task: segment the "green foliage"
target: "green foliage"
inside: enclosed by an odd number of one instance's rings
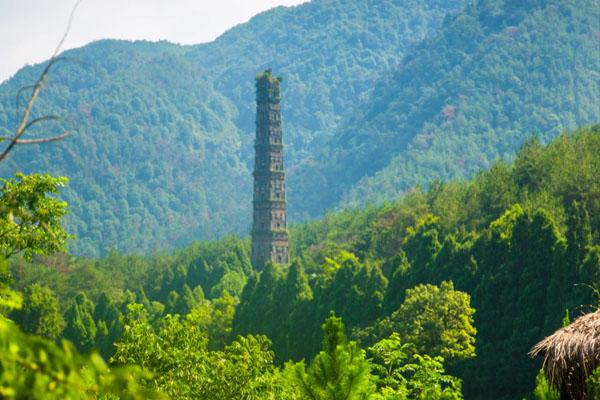
[[[148,374],[136,367],[110,370],[99,355],[93,353],[86,357],[80,355],[69,342],[62,340],[60,346],[48,339],[57,339],[62,332],[63,322],[57,299],[51,289],[35,284],[27,286],[23,296],[10,289],[11,278],[7,268],[6,258],[21,251],[28,260],[35,254],[47,254],[64,248],[67,235],[59,223],[65,211],[65,203],[47,196],[48,192],[55,193],[65,180],[44,176],[30,176],[18,175],[16,180],[5,180],[0,204],[5,213],[3,224],[5,229],[2,243],[0,291],[0,306],[3,312],[12,311],[11,316],[26,331],[36,335],[29,335],[20,330],[13,322],[0,313],[0,396],[4,399],[87,399],[91,398],[106,399],[147,399],[160,398],[153,392],[139,388],[138,381]],[[87,306],[84,295],[77,304]]]
[[[402,372],[412,378],[407,383],[408,391],[407,399],[457,400],[463,398],[461,390],[461,381],[449,375],[445,374],[442,357],[431,357],[427,355],[421,356],[415,353],[413,362],[403,366]]]
[[[264,336],[249,336],[237,338],[221,352],[214,353],[209,361],[208,367],[217,366],[207,375],[208,386],[205,399],[228,399],[239,398],[273,399],[283,398],[278,395],[279,389],[276,381],[277,377],[275,368],[273,364],[273,355],[269,339]]]
[[[64,323],[62,316],[59,311],[59,305],[56,297],[50,288],[41,286],[37,283],[27,287],[24,293],[24,298],[22,308],[11,313],[10,317],[21,326],[24,332],[30,333],[50,339],[58,339],[63,331]]]
[[[587,393],[591,399],[595,399],[600,397],[600,368],[596,368],[593,372],[588,378],[586,382],[587,386]]]
[[[276,388],[272,353],[269,340],[262,336],[239,337],[222,351],[208,351],[207,346],[207,334],[198,327],[193,315],[183,320],[177,316],[168,315],[161,319],[159,328],[156,332],[148,322],[143,307],[137,303],[129,306],[124,335],[118,343],[112,361],[122,365],[134,364],[139,365],[153,373],[153,378],[144,380],[144,385],[168,394],[171,398],[184,399],[198,398],[209,399],[256,398],[275,398],[274,392]]]
[[[313,291],[309,285],[302,263],[298,260],[294,260],[286,271],[269,263],[260,275],[252,274],[240,298],[240,302],[236,310],[233,325],[234,334],[266,334],[273,342],[277,361],[281,362],[291,358],[298,359],[313,354],[320,338],[315,332],[318,328],[322,320],[321,314],[315,315]],[[303,335],[297,330],[297,326],[304,326]]]
[[[321,340],[318,328],[331,309],[348,321],[349,327],[353,328],[358,325],[367,325],[373,322],[381,312],[387,280],[376,265],[364,264],[352,253],[342,251],[333,257],[325,259],[324,264],[320,266],[322,274],[310,285],[301,260],[294,260],[289,268],[285,270],[269,264],[259,276],[252,278],[257,280],[248,283],[241,297],[234,321],[234,332],[238,334],[255,333],[265,334],[271,338],[279,362],[291,358],[296,360],[316,354]],[[296,326],[302,326],[307,333],[297,332]]]
[[[199,388],[200,382],[194,377],[204,373],[206,352],[206,335],[197,328],[181,321],[178,317],[169,315],[161,321],[160,331],[155,333],[146,319],[145,313],[141,305],[131,304],[126,318],[124,335],[116,345],[116,350],[111,361],[120,365],[138,365],[153,373],[153,378],[146,384],[150,387],[163,391],[173,398],[189,398],[198,397],[200,393]]]
[[[352,253],[341,251],[334,259],[327,258],[324,266],[325,278],[319,286],[315,297],[317,305],[325,316],[328,310],[335,310],[351,327],[370,324],[381,313],[387,281],[378,267],[362,262]]]
[[[209,342],[209,348],[214,349],[221,349],[230,341],[232,333],[232,326],[235,310],[236,299],[224,291],[222,297],[209,301],[205,301],[191,309],[190,313],[187,315],[187,319],[193,324],[199,327],[199,329],[207,334]]]
[[[558,392],[553,389],[550,385],[545,376],[543,370],[540,370],[536,378],[536,386],[533,392],[533,398],[536,400],[560,400],[560,396]]]
[[[67,240],[69,236],[60,224],[60,220],[66,213],[66,203],[51,196],[57,193],[68,181],[64,178],[55,178],[48,175],[41,175],[37,174],[29,175],[17,174],[15,178],[1,179],[0,202],[0,257],[8,258],[15,254],[22,252],[28,260],[35,254],[48,254],[58,251],[65,250]]]
[[[391,315],[390,319],[393,330],[398,332],[404,342],[414,344],[418,354],[428,354],[432,356],[441,356],[450,361],[466,359],[475,356],[475,338],[476,330],[473,324],[473,315],[475,311],[470,304],[470,295],[454,290],[452,282],[442,282],[439,288],[433,285],[419,285],[412,289],[407,290],[406,297],[399,309]]]
[[[95,306],[92,301],[88,299],[84,292],[76,297],[65,315],[66,321],[66,327],[62,337],[69,340],[75,344],[77,348],[84,352],[91,350],[94,346],[96,342],[97,330],[96,324],[93,318]]]
[[[0,316],[3,316],[10,311],[21,308],[23,299],[21,294],[11,289],[10,285],[12,282],[12,278],[10,274],[7,260],[0,258]]]
[[[371,373],[371,365],[367,360],[364,351],[354,342],[346,340],[345,328],[341,320],[333,314],[322,324],[325,337],[323,344],[323,350],[316,356],[307,369],[303,361],[296,364],[290,363],[286,365],[286,374],[303,398],[319,400],[339,400],[346,399],[351,400],[366,399],[375,392],[374,377]]]
[[[8,270],[7,259],[21,252],[25,260],[31,260],[34,255],[47,255],[64,250],[69,236],[61,225],[61,219],[66,213],[66,203],[53,197],[66,182],[66,178],[54,178],[48,175],[31,175],[17,174],[15,179],[2,179],[3,186],[0,190],[0,228],[2,232],[0,247],[0,397],[4,399],[148,399],[161,398],[153,392],[140,388],[137,382],[149,374],[137,367],[109,369],[100,356],[94,353],[86,357],[80,355],[69,341],[62,340],[59,346],[56,342],[63,330],[64,321],[60,313],[58,300],[50,288],[35,283],[26,287],[22,295],[10,289],[12,278]],[[92,305],[82,294],[76,301],[72,315],[76,328],[85,329],[80,310],[89,311],[86,322],[93,324],[89,310]],[[5,317],[9,311],[14,322]],[[24,330],[19,329],[15,322]]]
[[[137,382],[148,375],[136,367],[109,369],[100,356],[95,354],[85,357],[80,356],[70,343],[63,341],[61,347],[40,337],[23,334],[10,320],[0,316],[0,396],[5,399],[87,399],[91,398],[133,400],[161,398],[151,391],[142,389]]]

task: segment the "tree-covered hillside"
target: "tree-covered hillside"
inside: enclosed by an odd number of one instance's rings
[[[291,208],[319,215],[325,206],[331,206],[341,201],[345,204],[363,204],[392,198],[418,184],[425,184],[435,178],[466,178],[479,170],[488,168],[498,159],[511,160],[515,151],[527,137],[534,135],[545,144],[563,130],[600,121],[600,3],[592,0],[539,0],[517,1],[480,0],[472,3],[460,13],[446,18],[443,26],[434,37],[425,40],[405,57],[394,73],[380,80],[365,102],[354,108],[353,116],[344,122],[314,161],[305,163],[291,179]]]
[[[230,232],[247,233],[250,222],[254,121],[254,74],[269,65],[283,78],[284,116],[290,216],[292,221],[319,216],[332,206],[382,201],[435,178],[465,178],[501,159],[509,160],[525,139],[535,134],[543,144],[563,130],[600,120],[600,38],[600,5],[592,0],[497,1],[317,0],[296,7],[273,9],[231,30],[210,44],[183,47],[166,43],[102,41],[65,53],[66,60],[56,66],[36,108],[36,115],[50,113],[65,117],[54,129],[71,129],[75,134],[70,139],[43,150],[33,147],[15,153],[1,171],[50,172],[72,179],[65,195],[72,207],[67,226],[79,239],[71,245],[77,254],[98,255],[112,247],[128,251],[175,247],[199,238],[213,238]],[[30,84],[40,66],[26,68],[0,87],[0,128],[11,127],[15,95],[20,87]]]
[[[184,242],[190,237],[210,237],[226,226],[235,226],[243,209],[240,192],[247,193],[251,184],[247,178],[247,167],[236,154],[240,149],[240,140],[230,104],[206,82],[200,72],[181,56],[181,48],[164,43],[97,42],[82,49],[66,53],[67,60],[57,63],[34,110],[35,115],[53,114],[65,118],[54,126],[45,123],[43,130],[68,129],[74,133],[67,140],[48,146],[34,146],[17,150],[3,167],[3,173],[19,170],[26,172],[48,172],[69,177],[70,181],[65,197],[71,206],[67,229],[79,238],[72,245],[74,252],[93,255],[113,247],[130,250],[163,247]],[[9,126],[14,112],[14,96],[19,87],[29,84],[33,79],[35,68],[25,70],[3,86],[3,126]],[[237,189],[232,182],[238,182]]]
[[[237,390],[251,391],[256,397],[294,400],[360,398],[356,393],[371,393],[370,399],[462,399],[500,400],[553,398],[532,394],[541,362],[526,355],[534,344],[569,320],[596,307],[600,277],[600,125],[564,134],[545,147],[533,139],[523,146],[512,165],[500,162],[466,182],[432,183],[428,190],[416,190],[392,203],[330,214],[320,220],[294,227],[291,232],[293,260],[289,265],[268,265],[261,273],[252,270],[249,261],[249,241],[230,237],[214,242],[200,242],[175,252],[142,256],[113,253],[102,259],[87,260],[67,255],[12,260],[10,274],[4,271],[0,285],[13,278],[13,288],[23,292],[23,307],[9,315],[26,332],[50,338],[67,338],[83,353],[95,349],[111,362],[112,367],[134,363],[155,374],[153,379],[134,378],[146,389],[156,389],[175,398],[242,399]],[[12,365],[11,352],[0,352],[0,365]],[[335,396],[326,390],[349,391],[355,396]],[[22,373],[25,377],[44,376],[45,370]],[[5,384],[11,389],[20,384],[19,380]],[[322,394],[310,397],[306,390]]]
[[[234,28],[212,43],[194,46],[180,46],[164,43],[101,41],[63,54],[66,60],[56,65],[36,107],[36,115],[51,113],[65,118],[54,129],[71,129],[74,133],[71,138],[50,148],[30,148],[16,152],[1,171],[7,175],[14,170],[49,172],[70,177],[70,185],[64,196],[71,203],[67,226],[79,239],[73,243],[72,250],[79,254],[96,255],[112,247],[128,251],[170,247],[187,243],[194,238],[212,238],[227,232],[246,233],[250,222],[254,121],[254,75],[262,69],[272,66],[284,79],[284,106],[286,154],[290,171],[333,133],[340,120],[351,114],[353,104],[370,90],[372,81],[399,63],[406,51],[437,29],[448,12],[457,12],[467,1],[361,0],[318,0],[292,8],[277,8],[257,16],[247,23]],[[0,87],[0,134],[12,127],[17,89],[32,83],[40,66],[25,68]]]

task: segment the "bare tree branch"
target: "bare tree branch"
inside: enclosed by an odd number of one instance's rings
[[[69,33],[74,17],[76,11],[82,0],[77,0],[71,11],[65,31],[52,56],[51,59],[54,59],[60,50]]]
[[[49,142],[58,141],[70,136],[71,132],[65,132],[62,134],[50,137],[41,138],[27,139],[19,139],[16,144],[22,145],[25,144],[34,144],[45,143]]]
[[[23,87],[18,90],[15,99],[15,123],[19,120],[20,102],[21,95],[24,91],[29,90],[34,88],[34,85],[29,85]]]
[[[45,80],[48,73],[49,69],[54,63],[54,59],[51,59],[34,86],[32,94],[29,100],[26,108],[20,121],[15,134],[8,145],[5,149],[0,155],[0,161],[4,160],[8,154],[17,143],[21,136],[25,133],[25,129],[27,125],[27,121],[28,119],[34,103],[37,98]]]
[[[51,119],[44,117],[38,118],[28,123],[29,117],[34,104],[46,80],[50,68],[58,61],[57,55],[68,35],[72,24],[75,12],[82,0],[77,0],[73,8],[69,17],[66,29],[53,54],[44,69],[42,73],[34,85],[31,95],[16,130],[15,134],[11,139],[8,145],[0,155],[0,162],[4,160],[15,145],[19,144],[19,142],[24,143],[35,141],[42,143],[39,139],[32,139],[26,140],[20,139],[29,127],[35,123],[45,119]],[[54,137],[50,141],[58,140],[69,135],[62,134]],[[27,89],[22,87],[17,94],[17,103],[22,91]]]
[[[36,118],[28,123],[27,124],[24,129],[26,131],[33,125],[40,122],[52,120],[59,120],[60,118],[59,116],[51,115],[47,115],[49,116],[44,116],[37,118]]]

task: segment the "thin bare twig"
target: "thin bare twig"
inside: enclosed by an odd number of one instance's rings
[[[54,120],[58,120],[61,118],[60,117],[53,115],[47,115],[49,116],[45,116],[37,118],[36,118],[28,123],[27,124],[24,129],[26,131],[32,126],[37,123],[45,121]]]
[[[51,59],[54,59],[60,50],[69,33],[74,17],[76,11],[82,0],[77,0],[77,1],[71,11],[65,31],[52,56]]]
[[[52,119],[49,117],[42,117],[28,123],[29,117],[34,104],[46,80],[49,71],[53,64],[58,61],[57,56],[69,33],[76,10],[81,2],[83,0],[77,0],[73,8],[69,17],[66,29],[54,52],[37,81],[33,86],[32,93],[18,125],[15,134],[12,138],[7,146],[0,155],[0,162],[4,160],[15,145],[19,144],[19,142],[26,143],[25,139],[20,139],[21,137],[31,125],[42,120]],[[59,140],[58,137],[65,137],[69,135],[63,134],[49,139]],[[21,89],[17,95],[17,103],[19,98],[21,91],[27,89]],[[39,142],[40,139],[30,139],[28,143],[32,143],[31,140],[35,140]]]
[[[70,136],[71,132],[65,132],[62,134],[50,137],[41,138],[25,139],[19,139],[16,144],[37,144],[58,141]]]
[[[65,132],[62,134],[50,137],[41,138],[25,139],[19,139],[16,143],[20,145],[23,144],[34,144],[45,143],[49,142],[58,141],[70,136],[70,132]]]
[[[34,85],[28,85],[19,89],[15,97],[15,124],[19,119],[19,115],[20,115],[19,111],[20,107],[20,101],[21,95],[24,91],[35,88],[34,87]]]

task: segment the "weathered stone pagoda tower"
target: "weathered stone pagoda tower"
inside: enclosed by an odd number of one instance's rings
[[[254,177],[253,216],[251,262],[255,269],[262,270],[268,261],[281,264],[288,264],[288,237],[286,211],[285,175],[283,159],[282,125],[280,100],[280,86],[281,78],[274,77],[270,69],[256,76],[256,98],[257,104]]]

